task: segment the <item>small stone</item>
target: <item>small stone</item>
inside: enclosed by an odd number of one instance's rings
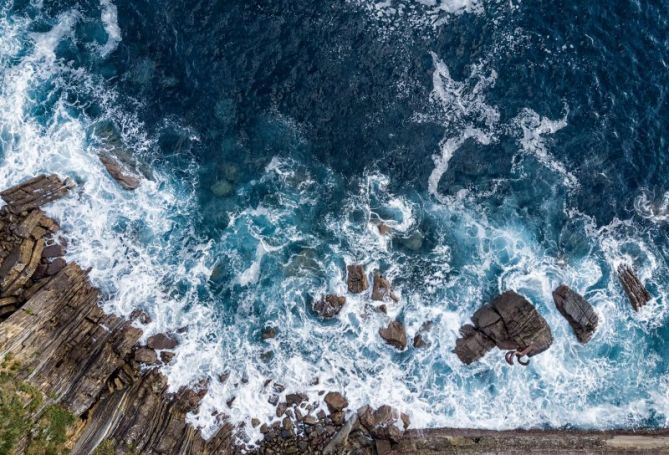
[[[288,431],[292,431],[294,427],[292,420],[288,417],[285,417],[282,421],[283,428]]]
[[[413,346],[418,349],[425,347],[427,344],[422,335],[419,333],[420,334],[416,334],[413,340]]]
[[[326,418],[326,414],[324,410],[320,410],[317,412],[317,416],[319,420],[324,420]]]
[[[167,364],[171,362],[175,355],[175,353],[171,351],[164,351],[160,353],[160,358],[163,363]]]
[[[263,423],[260,428],[260,432],[263,434],[267,434],[269,432],[270,428],[266,423]],[[257,420],[256,418],[255,420]]]
[[[342,296],[332,295],[327,295],[315,303],[313,308],[316,313],[323,318],[328,319],[335,317],[339,313],[346,302],[346,298]]]
[[[325,395],[324,400],[328,407],[331,413],[342,410],[348,406],[348,402],[346,398],[342,394],[338,392],[330,392]]]
[[[275,393],[281,393],[285,390],[285,386],[279,383],[274,383],[272,387]]]
[[[303,422],[307,425],[308,425],[312,426],[317,424],[318,423],[318,419],[312,415],[308,415],[303,418]]]
[[[276,416],[278,417],[282,417],[284,414],[288,406],[288,405],[286,402],[282,402],[278,404],[276,408]]]
[[[378,231],[380,235],[385,236],[391,233],[392,232],[391,228],[387,225],[383,223],[379,223],[377,226]]]
[[[228,408],[232,408],[232,404],[233,404],[236,398],[234,395],[233,397],[232,397],[226,401],[226,404]]]
[[[256,418],[252,418],[251,420],[251,424],[253,428],[259,427],[257,426],[260,425],[260,420]]]
[[[405,413],[401,413],[400,418],[401,416],[402,423],[403,421],[404,430],[408,429],[410,425],[410,417]]]
[[[340,411],[336,412],[333,412],[330,416],[331,419],[334,424],[339,426],[343,425],[344,421],[344,413]]]

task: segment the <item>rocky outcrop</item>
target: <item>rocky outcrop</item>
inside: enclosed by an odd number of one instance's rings
[[[196,429],[186,423],[186,414],[197,408],[205,390],[204,386],[196,390],[184,389],[175,394],[168,393],[166,378],[155,369],[147,369],[145,365],[159,363],[155,350],[175,347],[175,340],[168,335],[159,335],[149,338],[149,348],[137,345],[142,332],[129,321],[105,313],[98,305],[99,293],[90,283],[86,272],[75,264],[64,264],[53,276],[41,265],[63,251],[58,248],[50,248],[51,236],[57,229],[57,224],[38,209],[40,204],[50,202],[67,193],[71,185],[53,176],[41,176],[0,194],[7,204],[1,211],[0,262],[3,295],[0,306],[6,318],[0,325],[0,358],[12,358],[16,365],[15,380],[20,381],[44,396],[43,407],[56,403],[77,417],[72,454],[89,454],[103,442],[117,448],[118,453],[152,454],[157,453],[184,454],[232,453],[232,428],[225,424],[214,438],[206,442]],[[37,408],[35,418],[40,415]]]
[[[433,321],[425,321],[421,326],[418,331],[415,335],[413,339],[413,346],[418,349],[427,347],[431,344],[427,338],[428,334],[431,330],[433,325]]]
[[[565,285],[561,285],[553,291],[552,295],[558,311],[562,314],[572,327],[578,339],[581,343],[586,343],[590,340],[596,329],[598,324],[598,317],[589,303],[580,295]]]
[[[377,271],[374,274],[372,296],[372,300],[381,301],[385,301],[389,298],[396,302],[400,300],[398,297],[393,291],[392,286],[389,280],[384,276]]]
[[[136,190],[140,185],[140,179],[129,170],[118,160],[108,153],[101,153],[99,156],[100,160],[111,176],[126,190]]]
[[[649,301],[650,301],[651,297],[649,293],[639,279],[631,267],[626,264],[620,264],[617,270],[619,279],[628,298],[634,310],[637,311]]]
[[[346,302],[346,297],[340,296],[330,294],[323,297],[315,303],[313,308],[316,313],[321,317],[325,319],[329,319],[333,318],[338,315],[341,310]]]
[[[404,326],[401,322],[397,321],[392,321],[385,328],[379,329],[379,334],[387,343],[400,350],[404,350],[407,345],[407,341],[406,330]]]
[[[355,294],[365,292],[368,288],[368,281],[366,273],[363,266],[358,264],[352,265],[347,265],[347,272],[348,276],[347,281],[348,287],[348,291]]]
[[[528,300],[513,291],[508,291],[496,297],[491,303],[477,310],[472,317],[473,325],[466,325],[461,328],[461,338],[456,341],[455,352],[464,363],[468,364],[480,358],[494,346],[505,350],[510,349],[505,358],[509,364],[513,364],[513,355],[519,358],[519,363],[525,365],[521,358],[525,356],[530,357],[538,354],[549,348],[553,341],[551,330],[545,320]]]

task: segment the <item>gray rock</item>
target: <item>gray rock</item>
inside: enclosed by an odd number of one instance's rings
[[[578,339],[582,343],[586,343],[590,340],[598,325],[598,317],[589,303],[580,295],[565,285],[561,285],[553,291],[553,298],[557,308],[561,314],[565,317],[573,329]]]
[[[648,302],[651,298],[649,293],[639,279],[630,266],[626,264],[621,264],[617,270],[620,281],[627,296],[634,310],[637,311]]]

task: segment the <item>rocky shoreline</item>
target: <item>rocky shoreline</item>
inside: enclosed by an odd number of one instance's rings
[[[141,345],[142,332],[132,324],[148,316],[136,311],[129,321],[104,313],[98,305],[99,293],[88,281],[87,271],[63,259],[68,241],[58,235],[59,225],[42,211],[41,206],[67,195],[74,183],[55,176],[39,176],[0,193],[5,204],[0,210],[0,418],[0,453],[147,454],[378,454],[501,453],[669,453],[669,431],[641,432],[498,431],[451,429],[413,430],[408,416],[389,406],[351,410],[345,396],[336,391],[324,392],[320,398],[329,412],[302,393],[287,391],[279,384],[268,382],[274,393],[277,420],[271,425],[255,419],[250,423],[265,436],[253,449],[239,446],[233,426],[225,422],[214,436],[206,440],[185,420],[188,413],[197,409],[208,388],[206,383],[169,394],[166,380],[157,367],[171,361],[177,341],[171,334],[157,334]],[[532,338],[533,355],[550,345],[550,332],[528,302],[507,295],[510,306],[501,301],[484,307],[473,319],[476,324],[463,331],[484,348],[520,349],[527,345],[522,331],[508,330],[513,324],[493,326],[498,321],[504,321],[506,308],[528,316],[525,326],[540,336]],[[578,297],[563,289],[557,291],[556,303],[582,342],[589,340],[598,319]],[[406,349],[407,335],[400,321],[392,321],[378,334],[396,349]],[[651,298],[631,270],[625,268],[622,282],[628,295],[637,296],[635,310]],[[325,295],[314,310],[324,318],[334,317],[345,303],[345,297]],[[372,300],[396,300],[390,282],[380,274],[374,276]],[[369,286],[364,268],[356,265],[349,267],[349,292],[363,292]],[[413,338],[414,346],[420,347],[429,328],[429,320]],[[472,360],[481,353],[469,344]]]

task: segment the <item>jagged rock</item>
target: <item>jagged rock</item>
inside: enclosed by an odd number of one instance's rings
[[[471,325],[467,324],[460,329],[461,337],[456,340],[456,346],[454,351],[458,357],[463,363],[468,365],[484,356],[489,351],[495,347],[495,342]]]
[[[363,292],[368,289],[368,282],[366,274],[363,266],[358,264],[357,264],[347,266],[348,280],[348,288],[349,292],[354,293],[359,293]]]
[[[57,175],[40,175],[4,191],[0,192],[0,197],[6,202],[7,206],[12,213],[19,214],[23,212],[27,212],[60,198],[67,194],[70,189],[74,187],[74,183],[70,179],[61,180]]]
[[[51,276],[55,275],[56,274],[62,270],[66,265],[66,261],[62,258],[57,258],[52,261],[52,262],[48,264],[46,271],[46,275]]]
[[[51,244],[53,245],[46,246],[42,252],[42,258],[51,259],[64,256],[65,252],[65,248],[59,244]]]
[[[619,279],[628,298],[634,310],[637,311],[649,301],[650,301],[651,297],[649,293],[629,265],[625,264],[620,264],[617,270]]]
[[[539,354],[549,348],[553,340],[552,334],[548,325],[544,319],[527,299],[512,291],[507,291],[497,297],[490,303],[477,310],[472,317],[475,326],[465,325],[461,330],[462,337],[456,340],[455,352],[464,363],[468,364],[480,358],[491,348],[489,339],[500,349],[516,350],[523,353],[529,357]]]
[[[135,352],[134,357],[137,362],[144,364],[150,365],[154,365],[158,363],[158,358],[157,353],[153,349],[147,348],[140,348]]]
[[[331,413],[344,410],[348,405],[348,401],[341,393],[337,392],[330,392],[325,395],[324,400],[329,409]]]
[[[277,334],[277,329],[273,327],[269,326],[263,328],[261,334],[261,338],[264,340],[275,338]]]
[[[175,353],[171,351],[162,351],[160,354],[160,358],[163,363],[168,364],[171,362],[175,355]]]
[[[578,339],[582,343],[586,343],[590,340],[598,325],[598,317],[589,303],[580,295],[565,285],[561,285],[553,291],[553,298],[557,308],[561,314],[565,317],[573,329]]]
[[[369,431],[372,436],[378,440],[388,440],[398,444],[409,422],[408,416],[387,405],[382,405],[375,411],[369,406],[364,406],[357,411],[357,415],[361,425]]]
[[[326,319],[334,318],[342,309],[346,302],[346,298],[342,296],[332,295],[326,295],[314,304],[314,311],[320,316]]]
[[[393,230],[389,226],[384,223],[379,223],[377,226],[378,231],[380,235],[385,236],[391,233],[392,231]]]
[[[427,321],[423,323],[414,337],[413,342],[414,347],[418,349],[426,347],[430,344],[426,339],[426,335],[431,329],[433,325],[433,321]]]
[[[308,396],[304,393],[289,393],[291,394],[286,394],[286,402],[287,402],[289,406],[295,406],[300,404],[303,402],[308,400]]]
[[[140,179],[134,175],[119,161],[111,155],[107,153],[102,153],[98,156],[100,160],[112,177],[126,190],[136,190],[140,185]]]
[[[170,350],[176,348],[178,344],[177,340],[173,336],[169,334],[160,333],[147,338],[147,346],[151,349],[157,350],[161,350],[165,349]]]
[[[389,344],[400,350],[404,350],[407,345],[407,340],[406,331],[404,325],[398,321],[392,321],[388,326],[379,330],[379,335]]]
[[[378,272],[375,272],[373,282],[372,300],[380,301],[384,301],[389,298],[396,302],[400,300],[399,299],[392,289],[392,286],[389,280]]]

